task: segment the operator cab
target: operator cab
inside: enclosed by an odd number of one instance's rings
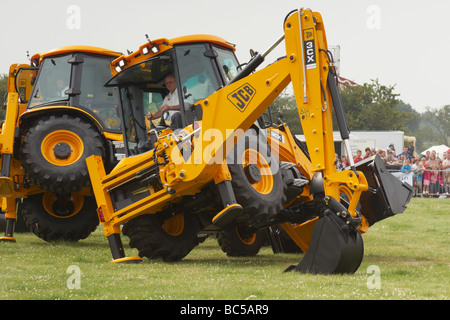
[[[89,114],[97,120],[106,132],[120,133],[120,119],[117,112],[118,96],[113,88],[107,88],[103,85],[111,77],[110,63],[121,54],[104,49],[91,47],[65,47],[43,54],[39,54],[32,57],[32,65],[39,66],[39,71],[32,92],[28,99],[27,111],[34,111],[38,109],[59,106],[75,107]]]
[[[202,113],[198,102],[205,99],[219,89],[227,85],[238,72],[239,65],[233,49],[206,42],[174,44],[170,49],[143,61],[130,66],[113,77],[106,85],[119,88],[123,123],[124,123],[123,133],[128,155],[138,154],[147,151],[153,147],[149,142],[148,132],[153,129],[160,131],[165,128],[169,127],[174,130],[183,128],[202,118]],[[161,109],[164,99],[169,92],[164,83],[164,79],[170,74],[174,75],[177,87],[176,91],[180,107],[181,127],[177,127],[173,120],[167,113],[163,113],[162,117],[146,124],[146,116],[151,112],[156,112]]]

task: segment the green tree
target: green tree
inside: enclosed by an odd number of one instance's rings
[[[378,80],[372,80],[371,84],[365,83],[364,85],[356,87],[342,87],[340,91],[343,104],[349,126],[351,130],[379,131],[388,130],[400,130],[408,133],[408,125],[414,118],[410,113],[400,111],[398,107],[400,101],[398,98],[399,94],[394,93],[395,86],[387,86],[380,84]]]
[[[270,108],[272,116],[272,119],[276,124],[279,117],[284,123],[286,123],[293,134],[302,134],[303,132],[301,126],[298,112],[296,103],[295,96],[288,93],[285,89],[274,101],[271,105]]]
[[[5,112],[4,103],[6,98],[7,88],[8,76],[5,74],[0,74],[0,120],[6,119],[5,118]]]
[[[441,108],[427,108],[425,113],[423,115],[423,119],[429,123],[434,129],[432,136],[435,138],[432,140],[438,144],[450,145],[450,105],[446,105]]]

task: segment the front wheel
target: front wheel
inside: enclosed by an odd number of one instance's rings
[[[58,195],[48,192],[36,194],[23,199],[22,208],[23,219],[30,230],[40,238],[48,242],[57,241],[76,241],[87,238],[97,227],[99,223],[98,217],[96,211],[96,203],[93,197],[84,196],[78,193],[74,193],[66,195]]]
[[[265,241],[265,238],[263,230],[252,231],[247,228],[243,227],[238,227],[233,224],[220,231],[217,235],[217,239],[218,243],[222,250],[224,252],[230,257],[246,257],[253,256],[257,255],[263,245]]]

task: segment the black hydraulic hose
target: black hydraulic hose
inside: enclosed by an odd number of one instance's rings
[[[336,118],[342,140],[346,140],[349,139],[350,131],[346,120],[344,111],[338,90],[336,79],[336,75],[333,69],[330,65],[327,81],[335,111]]]
[[[244,69],[239,73],[230,81],[228,85],[242,79],[243,78],[249,75],[260,65],[264,62],[264,57],[260,54],[258,54],[252,58],[250,62],[246,65]]]

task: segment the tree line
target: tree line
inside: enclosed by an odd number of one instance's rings
[[[348,125],[351,131],[403,131],[406,136],[416,136],[416,150],[424,150],[434,145],[450,145],[450,105],[438,107],[427,107],[425,112],[421,113],[416,111],[410,104],[406,103],[399,98],[399,94],[395,93],[395,86],[381,85],[377,79],[359,86],[340,86],[341,101],[344,108]],[[289,93],[285,90],[274,102],[271,106],[272,116],[281,117],[282,121],[286,122],[294,134],[303,134],[297,112],[297,108],[294,95]],[[334,130],[338,130],[335,119],[333,119]]]

